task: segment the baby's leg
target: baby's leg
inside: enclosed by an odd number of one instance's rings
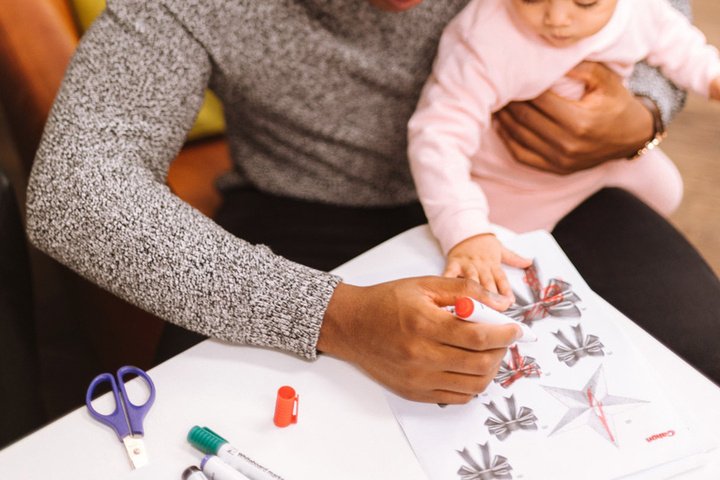
[[[635,160],[619,160],[609,168],[607,185],[611,187],[619,187],[632,193],[659,213],[667,217],[677,209],[682,199],[683,191],[683,184],[681,175],[671,159],[660,150],[656,149]]]

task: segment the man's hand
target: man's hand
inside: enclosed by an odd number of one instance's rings
[[[494,293],[498,293],[514,301],[514,295],[506,275],[500,266],[504,264],[519,268],[527,268],[532,264],[532,260],[524,258],[503,246],[499,240],[492,234],[481,234],[466,239],[454,246],[448,254],[445,269],[443,276],[453,278],[457,277],[477,281],[484,288]]]
[[[457,297],[470,296],[496,309],[503,310],[509,306],[510,300],[489,292],[473,281],[435,277],[421,277],[396,281],[367,287],[359,287],[343,284],[337,287],[326,312],[318,341],[318,350],[358,365],[379,381],[403,397],[417,401],[452,404],[465,403],[484,390],[495,376],[508,346],[522,334],[516,325],[492,325],[466,322],[458,319],[441,307],[454,304]]]
[[[511,103],[495,115],[499,124],[499,133],[510,150],[519,162],[545,171],[561,174],[568,174],[593,167],[608,160],[631,157],[654,136],[653,117],[646,107],[630,92],[625,88],[620,77],[602,64],[583,62],[567,74],[571,77],[586,84],[586,92],[580,100],[568,100],[548,91],[531,101]]]

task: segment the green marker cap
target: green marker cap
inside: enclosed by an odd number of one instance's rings
[[[187,439],[190,444],[197,449],[206,454],[216,454],[221,446],[229,442],[207,427],[194,426],[189,432],[187,436]]]

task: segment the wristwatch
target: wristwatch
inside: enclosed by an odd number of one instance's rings
[[[667,135],[661,113],[655,102],[649,97],[642,95],[637,95],[636,98],[651,112],[653,119],[653,137],[643,145],[633,156],[629,157],[630,161],[636,159],[644,155],[650,151],[658,147]]]

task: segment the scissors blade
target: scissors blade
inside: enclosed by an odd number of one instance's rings
[[[132,465],[133,469],[141,468],[149,462],[146,449],[142,438],[136,437],[131,435],[123,438],[123,442]]]

